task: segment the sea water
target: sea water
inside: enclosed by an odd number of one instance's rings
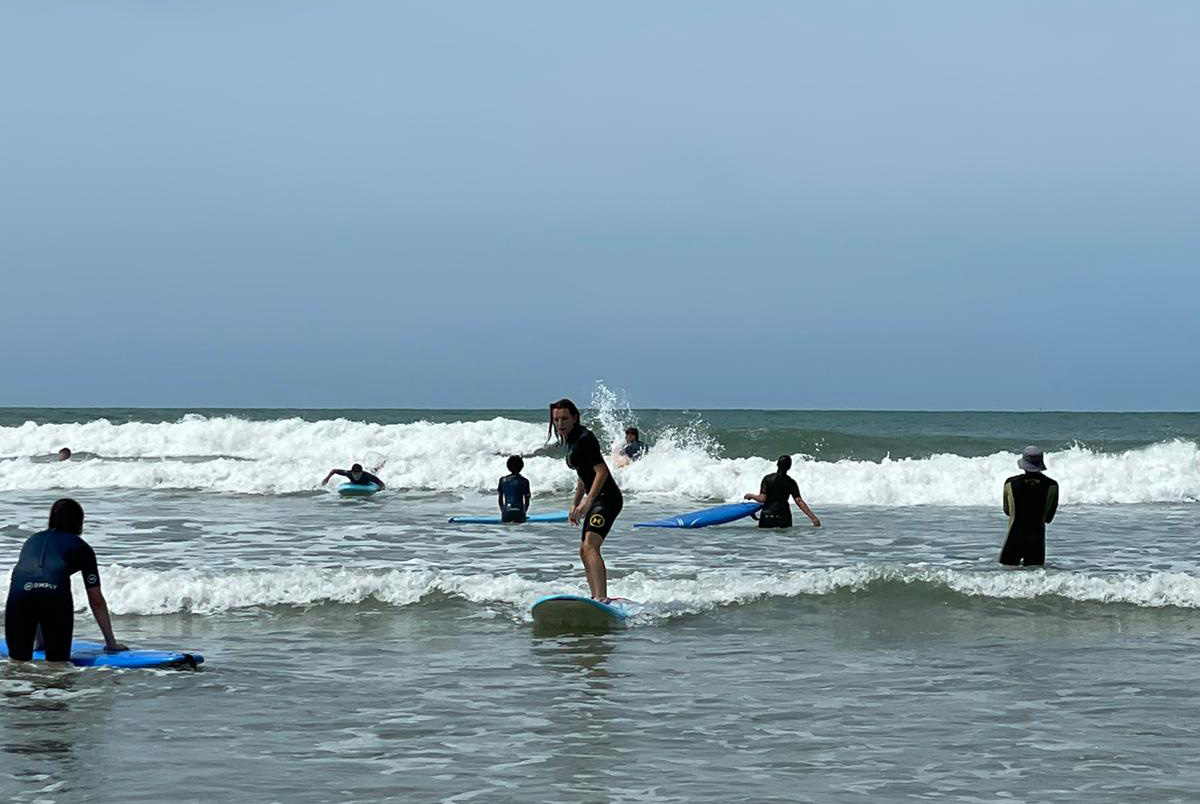
[[[23,539],[44,526],[50,503],[66,495],[81,501],[118,638],[132,646],[181,648],[207,656],[200,671],[73,670],[0,662],[0,796],[16,802],[135,801],[569,802],[1192,801],[1200,794],[1200,709],[1195,692],[1200,641],[1200,414],[960,413],[633,410],[601,395],[584,417],[609,451],[619,449],[625,425],[638,425],[651,449],[641,461],[615,471],[627,504],[604,548],[611,593],[644,604],[628,628],[606,634],[536,634],[527,610],[537,596],[586,592],[575,527],[449,525],[449,516],[496,513],[496,484],[509,454],[523,454],[536,513],[566,509],[576,480],[547,432],[546,411],[0,409],[0,578],[6,579]],[[1000,491],[1027,442],[1040,445],[1061,491],[1060,513],[1048,529],[1046,568],[1013,570],[995,563],[1005,530]],[[760,532],[750,519],[702,530],[634,529],[634,523],[741,499],[783,454],[794,456],[793,476],[824,526]],[[344,499],[319,483],[329,469],[356,462],[378,469],[389,489],[369,499]],[[77,637],[98,636],[76,578]],[[63,445],[76,452],[68,463],[49,459]]]

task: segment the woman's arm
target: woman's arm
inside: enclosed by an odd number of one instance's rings
[[[90,607],[104,637],[106,650],[113,651],[127,650],[127,646],[116,641],[113,631],[107,603],[99,586],[86,588]]]
[[[799,496],[795,496],[794,500],[796,504],[800,509],[810,520],[814,528],[815,527],[821,527],[821,523],[804,500]]]

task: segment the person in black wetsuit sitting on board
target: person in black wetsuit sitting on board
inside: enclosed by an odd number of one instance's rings
[[[525,523],[531,499],[530,481],[520,474],[524,466],[522,457],[514,455],[508,458],[506,465],[510,474],[500,478],[498,485],[498,501],[502,523]]]
[[[322,481],[320,485],[326,485],[333,475],[339,475],[348,478],[351,483],[358,485],[374,484],[378,486],[380,490],[385,488],[384,482],[374,474],[363,470],[362,464],[354,463],[350,470],[332,469],[330,471]]]
[[[84,515],[82,507],[72,499],[64,498],[55,502],[50,511],[48,529],[32,536],[22,546],[18,560],[12,571],[5,611],[5,637],[10,658],[19,661],[29,661],[39,641],[44,648],[47,662],[67,662],[70,658],[74,619],[74,606],[69,577],[76,572],[81,572],[90,607],[104,638],[106,651],[122,651],[128,648],[115,640],[107,604],[101,589],[95,552],[81,537]]]
[[[759,493],[746,493],[743,498],[764,504],[757,523],[760,528],[788,528],[792,526],[792,517],[788,500],[793,500],[800,509],[810,520],[815,528],[822,524],[802,498],[796,481],[787,474],[792,464],[791,456],[783,455],[777,461],[777,472],[765,476],[762,480]]]
[[[569,521],[576,526],[582,524],[580,553],[592,598],[608,603],[606,567],[600,549],[623,506],[623,497],[603,457],[599,443],[595,435],[581,424],[579,411],[570,399],[562,399],[550,405],[550,432],[569,447],[567,463],[578,475]]]

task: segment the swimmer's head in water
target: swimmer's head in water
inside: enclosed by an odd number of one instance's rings
[[[70,460],[72,453],[69,448],[64,447],[58,451],[58,456],[60,461],[65,461]]]
[[[506,466],[510,473],[516,474],[520,473],[524,465],[523,459],[518,455],[514,455],[509,457],[506,463]]]
[[[84,513],[80,504],[71,498],[63,498],[56,501],[51,507],[48,525],[50,529],[63,531],[76,534],[81,534],[83,530]]]
[[[561,444],[579,422],[580,414],[575,404],[570,399],[564,398],[550,404],[550,423],[549,434],[555,436]]]
[[[777,467],[780,472],[787,472],[792,467],[792,458],[788,455],[782,455],[777,461]]]
[[[625,434],[627,441],[637,441],[640,437],[639,433],[638,428],[634,427],[630,427],[625,429]]]
[[[350,469],[350,474],[352,475],[352,479],[357,480],[361,476],[363,472],[363,467],[360,465],[362,464],[354,463]]]

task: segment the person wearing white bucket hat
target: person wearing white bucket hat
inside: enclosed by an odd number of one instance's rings
[[[1058,501],[1058,483],[1045,474],[1044,452],[1036,446],[1027,446],[1017,464],[1025,473],[1008,478],[1004,485],[1003,510],[1009,518],[1008,533],[998,561],[1006,565],[1042,566],[1045,562],[1045,526],[1055,517]]]

